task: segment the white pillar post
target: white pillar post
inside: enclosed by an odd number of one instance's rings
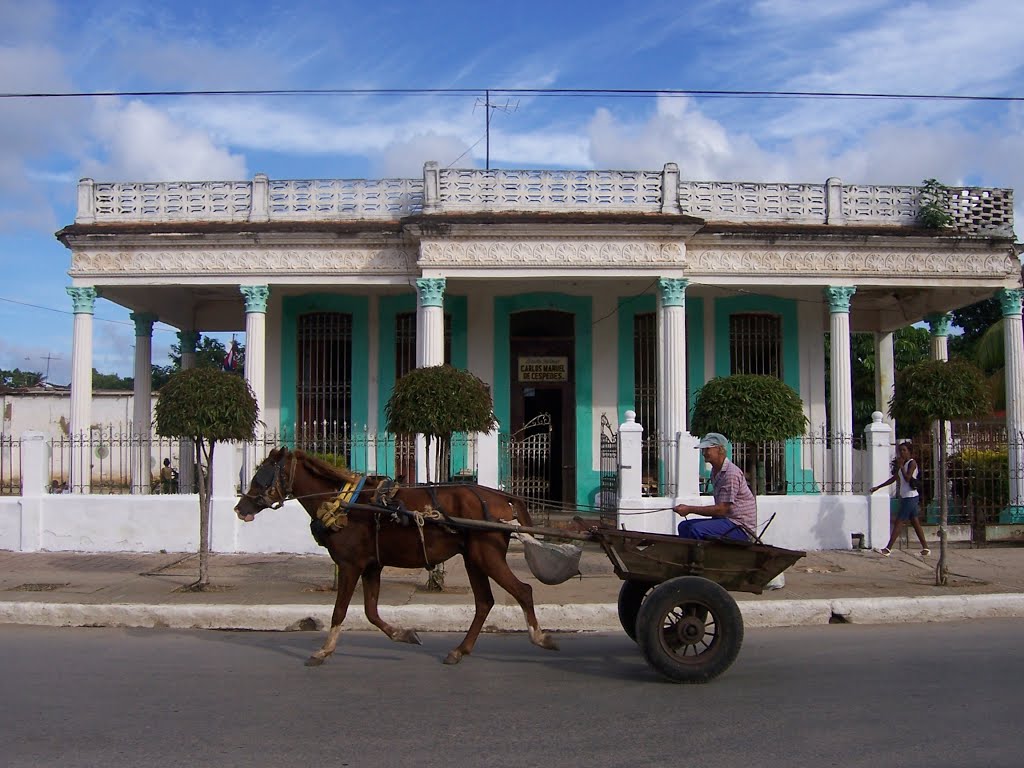
[[[1024,329],[1022,325],[1022,299],[1024,292],[1020,289],[1003,289],[997,294],[1000,301],[1004,323],[1006,410],[1006,420],[1009,456],[1009,508],[1005,516],[1007,523],[1024,523]]]
[[[866,474],[865,483],[872,488],[884,482],[891,476],[891,446],[894,434],[879,410],[872,413],[872,422],[865,427],[867,449]],[[864,532],[868,538],[864,545],[872,548],[881,547],[887,543],[890,530],[890,496],[887,488],[868,495],[868,530]]]
[[[49,484],[50,467],[49,456],[50,443],[44,433],[36,431],[27,431],[22,433],[20,450],[21,472],[20,536],[19,551],[37,551],[42,548],[42,536],[44,528],[43,507]]]
[[[952,321],[952,316],[949,312],[944,314],[934,313],[926,316],[925,320],[929,327],[931,344],[930,345],[931,359],[937,361],[948,361],[948,338]],[[936,459],[939,455],[939,442],[941,434],[940,423],[936,421],[931,423],[932,439],[932,454]],[[939,486],[940,480],[938,471],[933,472],[932,493],[931,498],[940,499]],[[945,432],[948,452],[952,445],[953,436],[950,422],[945,422]]]
[[[831,365],[831,420],[832,480],[836,493],[852,493],[853,465],[852,373],[850,357],[851,352],[849,312],[851,299],[857,289],[853,286],[829,287],[825,289],[830,311]]]
[[[896,427],[895,421],[888,415],[889,407],[895,393],[894,332],[876,332],[874,336],[875,346],[875,389],[876,409],[883,414],[883,420],[889,427],[895,437]]]
[[[618,494],[620,499],[638,499],[642,497],[642,448],[644,427],[636,422],[636,412],[628,409],[625,413],[625,422],[619,425],[618,438],[619,466],[619,485]]]
[[[420,278],[416,280],[417,294],[417,367],[441,366],[444,362],[444,312],[443,307],[446,279],[442,277]],[[417,482],[428,482],[426,462],[419,461],[419,457],[426,455],[426,441],[424,435],[416,435],[416,466]],[[433,472],[437,472],[437,467],[430,467]]]
[[[134,380],[133,391],[133,423],[130,431],[131,451],[131,480],[133,493],[150,494],[152,479],[151,454],[152,423],[152,331],[154,322],[158,319],[155,314],[140,312],[129,314],[135,326]]]
[[[192,493],[197,491],[196,480],[194,445],[191,439],[180,440],[179,447],[178,468],[179,472],[178,485],[180,493]],[[192,330],[180,330],[177,335],[179,340],[179,347],[181,358],[181,370],[190,370],[196,366],[196,350],[200,335],[198,331]]]
[[[661,335],[659,341],[659,354],[661,371],[659,394],[659,425],[654,425],[657,432],[655,436],[658,440],[674,439],[681,433],[687,433],[686,345],[685,291],[689,283],[687,279],[661,278],[659,282],[658,304],[661,317],[658,326]],[[662,445],[661,457],[663,466],[658,471],[675,473],[676,461],[665,461],[667,455]],[[666,485],[678,486],[680,477],[665,477]],[[683,450],[677,442],[676,451]]]
[[[93,347],[92,330],[94,307],[98,292],[91,286],[65,288],[72,300],[74,316],[72,350],[72,368],[70,414],[71,461],[69,477],[69,487],[74,492],[89,492],[91,480],[91,416]]]
[[[269,295],[269,285],[246,285],[239,287],[245,302],[245,354],[244,375],[252,391],[257,403],[260,417],[264,414],[265,407],[266,375],[266,314]],[[247,461],[243,462],[242,473],[248,479],[255,467],[264,458],[262,445],[263,425],[260,419],[256,425],[255,433],[256,441],[245,453]]]

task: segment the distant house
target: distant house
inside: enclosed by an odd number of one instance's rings
[[[158,319],[180,329],[186,357],[199,332],[245,331],[245,374],[258,398],[266,430],[295,441],[309,425],[328,425],[355,466],[380,459],[356,452],[359,435],[384,432],[384,405],[395,380],[413,367],[447,362],[470,370],[491,386],[501,434],[493,449],[456,452],[451,469],[533,493],[557,505],[588,506],[601,494],[602,420],[614,427],[633,409],[650,442],[643,471],[656,485],[681,434],[697,389],[711,377],[743,372],[779,376],[801,394],[815,444],[797,442],[759,460],[761,493],[851,493],[857,483],[849,356],[850,332],[874,332],[877,345],[879,410],[893,392],[892,334],[898,328],[926,320],[942,357],[951,310],[996,295],[1002,300],[1011,351],[1007,421],[1012,433],[1024,431],[1020,264],[1014,248],[1012,192],[1004,189],[949,188],[943,203],[953,225],[931,230],[918,224],[919,187],[846,184],[837,179],[811,184],[688,181],[672,163],[657,171],[563,171],[443,169],[431,161],[420,178],[365,180],[273,180],[259,174],[251,181],[79,182],[77,217],[57,235],[71,252],[71,294],[75,315],[71,430],[91,424],[92,310],[98,294],[131,310],[136,323],[137,370],[149,371],[152,323]],[[135,424],[150,423],[148,376],[136,376]],[[831,358],[825,359],[825,334],[831,337]],[[385,450],[401,452],[401,438]]]

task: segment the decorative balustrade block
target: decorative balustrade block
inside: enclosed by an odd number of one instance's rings
[[[423,179],[326,179],[322,180],[282,180],[269,182],[269,208],[271,220],[398,219],[419,212],[423,204]]]

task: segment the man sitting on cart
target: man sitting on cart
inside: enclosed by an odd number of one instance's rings
[[[712,466],[711,478],[713,489],[714,504],[710,506],[678,504],[673,508],[675,512],[684,517],[690,514],[704,515],[712,519],[684,520],[678,524],[678,532],[681,537],[692,539],[722,537],[750,541],[750,532],[756,531],[757,519],[756,498],[748,487],[743,471],[727,458],[728,441],[722,434],[713,432],[705,435],[698,445],[705,461]]]

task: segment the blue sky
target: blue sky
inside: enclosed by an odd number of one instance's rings
[[[1024,96],[1024,4],[1002,0],[823,0],[583,2],[404,2],[137,2],[133,0],[0,0],[0,92],[370,88],[459,88],[650,89],[865,92]],[[276,178],[419,176],[426,159],[463,168],[484,166],[484,114],[473,96],[208,97],[0,99],[0,368],[49,369],[51,382],[66,383],[70,377],[72,315],[65,288],[70,258],[52,233],[73,221],[77,179],[86,175],[97,180],[249,179],[259,171]],[[515,98],[516,112],[494,114],[490,143],[493,168],[658,168],[671,160],[686,179],[818,182],[835,175],[847,182],[913,184],[932,176],[945,183],[1013,187],[1024,202],[1024,105],[1015,103],[719,98],[585,98],[536,96]],[[125,310],[101,299],[96,308],[94,365],[102,371],[130,375],[133,331]],[[174,332],[158,323],[154,338],[154,361],[163,364]]]

